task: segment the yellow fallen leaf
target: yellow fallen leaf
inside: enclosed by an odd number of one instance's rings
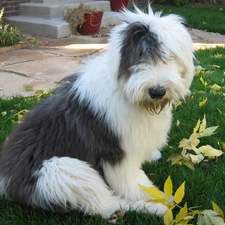
[[[197,138],[213,135],[215,130],[219,127],[217,126],[215,126],[206,128],[206,117],[204,114],[204,117],[201,122],[199,119],[198,121],[194,129],[193,128],[193,133],[196,134],[196,138]]]
[[[218,107],[217,109],[219,113],[224,115],[220,109]]]
[[[175,164],[179,165],[182,165],[181,161],[183,158],[184,157],[180,154],[174,154],[170,156],[166,161],[171,161],[172,166],[173,165],[177,165]]]
[[[175,222],[178,223],[182,220],[184,219],[188,212],[187,205],[187,203],[185,203],[184,207],[180,209],[179,213],[177,214],[175,218]]]
[[[205,114],[202,120],[200,125],[199,130],[200,133],[204,131],[206,127],[206,117]]]
[[[175,204],[179,204],[182,200],[184,196],[185,192],[185,180],[176,191],[174,195],[174,201],[177,203]]]
[[[170,209],[168,209],[166,213],[165,213],[163,217],[164,221],[164,225],[172,225],[173,221],[173,215],[171,207]]]
[[[195,76],[197,76],[201,73],[199,72],[206,71],[206,68],[204,68],[199,65],[195,67]]]
[[[213,135],[215,130],[219,127],[218,126],[215,126],[207,128],[202,132],[197,134],[198,139],[199,138]]]
[[[188,160],[184,160],[183,159],[182,164],[186,166],[190,169],[195,170],[193,162],[191,160],[187,161]]]
[[[210,89],[215,92],[218,92],[221,88],[222,87],[217,84],[215,84],[211,86]]]
[[[198,145],[200,141],[199,140],[197,137],[197,134],[193,133],[189,138],[190,139],[183,138],[180,142],[178,147],[181,148],[187,149],[191,150],[192,149]]]
[[[202,154],[203,152],[204,156],[211,158],[219,157],[219,156],[223,154],[223,152],[217,149],[216,149],[209,145],[204,145],[206,146],[202,146],[198,149]]]
[[[220,58],[224,55],[218,53],[213,56],[216,58]]]
[[[172,181],[170,175],[165,182],[164,185],[164,192],[167,198],[170,199],[171,195],[172,197],[173,190],[173,186]]]
[[[193,155],[195,154],[188,154],[189,158],[190,157],[193,164],[197,164],[203,160],[204,158],[205,157],[201,154]]]
[[[197,133],[198,130],[200,126],[201,120],[200,122],[200,118],[197,122],[197,123],[193,130],[193,133]]]
[[[222,219],[225,220],[223,211],[222,210],[217,204],[212,201],[212,203],[213,211],[217,212]]]
[[[165,196],[163,194],[158,188],[154,187],[146,187],[139,184],[140,187],[150,196],[157,199],[165,199]]]
[[[34,86],[32,83],[28,83],[30,84],[24,84],[23,86],[25,91],[32,91]]]
[[[216,65],[209,65],[214,68],[218,68],[219,70],[220,66]]]
[[[225,143],[223,142],[221,142],[221,145],[224,150],[225,150]]]
[[[199,107],[201,107],[205,105],[207,101],[207,96],[206,98],[199,102]]]
[[[183,103],[181,101],[178,101],[174,102],[173,106],[174,104],[174,109],[176,110],[178,106],[179,106]]]
[[[28,110],[25,109],[20,111],[17,113],[18,122],[20,122],[24,119],[23,118],[28,111]]]
[[[3,116],[4,116],[8,113],[6,111],[2,111],[1,114]]]
[[[204,86],[207,86],[209,84],[205,81],[204,81],[203,77],[200,77],[200,80]]]

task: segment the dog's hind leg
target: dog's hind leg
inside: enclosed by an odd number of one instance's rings
[[[65,157],[57,158],[59,157],[54,157],[45,161],[44,161],[40,169],[33,174],[37,178],[36,189],[35,193],[32,199],[35,206],[52,210],[67,211],[76,209],[81,211],[86,214],[93,215],[100,215],[104,218],[108,218],[116,211],[120,209],[120,199],[112,194],[105,182],[96,170],[95,170],[87,163],[73,158]]]
[[[100,215],[104,218],[108,218],[115,212],[122,209],[139,211],[147,213],[155,213],[160,216],[164,214],[167,208],[159,204],[147,203],[144,201],[131,201],[114,195],[114,194],[108,187],[105,182],[96,170],[95,170],[87,163],[73,158],[65,157],[57,158],[59,157],[54,157],[45,161],[44,160],[42,167],[33,174],[37,178],[36,189],[35,193],[32,199],[33,201],[33,205],[47,209],[64,211],[75,210],[79,210],[86,214],[93,215]]]

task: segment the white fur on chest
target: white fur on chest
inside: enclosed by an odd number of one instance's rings
[[[140,111],[136,111],[136,114],[130,113],[131,115],[126,117],[122,124],[121,131],[122,137],[121,144],[124,151],[133,157],[137,164],[140,164],[149,159],[156,151],[160,149],[166,144],[169,130],[171,125],[171,119],[172,117],[170,108],[166,108],[159,114],[152,115],[147,112]]]
[[[99,73],[94,72],[94,61],[93,62],[85,69],[89,71],[84,73],[79,81],[75,85],[78,89],[80,96],[80,100],[85,99],[89,99],[92,109],[97,115],[105,115],[106,122],[113,130],[120,140],[121,147],[127,154],[125,155],[131,155],[136,162],[135,164],[140,164],[149,158],[156,151],[162,148],[166,144],[168,132],[169,132],[171,124],[172,115],[170,106],[166,106],[161,113],[152,115],[148,112],[140,108],[139,106],[131,104],[118,87],[108,75],[106,71],[100,66],[98,67]]]

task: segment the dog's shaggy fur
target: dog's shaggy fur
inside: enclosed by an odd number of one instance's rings
[[[64,83],[53,96],[40,103],[27,114],[23,122],[16,126],[9,138],[5,142],[1,153],[0,166],[0,194],[13,201],[17,201],[35,207],[41,207],[48,210],[67,211],[77,209],[87,214],[94,215],[98,214],[105,218],[122,208],[152,213],[162,216],[168,208],[164,204],[146,202],[149,198],[140,187],[139,184],[149,187],[152,183],[141,169],[141,164],[147,159],[153,160],[160,156],[159,150],[167,143],[167,136],[170,129],[172,116],[171,109],[172,102],[184,97],[188,94],[193,77],[193,50],[191,38],[186,29],[182,24],[182,19],[175,15],[161,17],[160,13],[154,14],[149,5],[149,13],[145,14],[136,7],[136,13],[125,10],[122,14],[124,22],[113,29],[109,43],[109,50],[103,54],[91,60],[76,74],[66,79]]]

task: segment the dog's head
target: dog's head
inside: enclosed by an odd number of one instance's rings
[[[185,97],[189,92],[189,88],[193,78],[194,65],[193,64],[193,48],[191,38],[186,28],[184,27],[182,18],[176,15],[161,16],[161,13],[154,13],[149,5],[148,14],[144,13],[135,7],[136,12],[125,10],[122,14],[123,23],[119,26],[115,27],[111,34],[110,43],[110,52],[111,74],[118,84],[120,89],[124,92],[129,101],[133,104],[137,104],[146,109],[152,113],[158,113],[169,103]]]

